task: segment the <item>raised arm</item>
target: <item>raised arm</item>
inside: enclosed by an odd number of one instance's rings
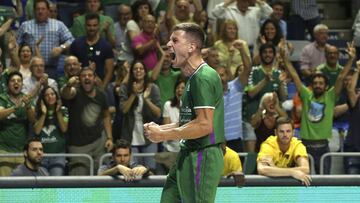
[[[224,2],[217,5],[215,7],[212,11],[212,13],[214,17],[222,19],[225,18],[226,13],[225,12],[225,11],[229,5],[230,5],[236,1],[237,0],[224,0]]]
[[[23,7],[21,1],[22,0],[16,0],[16,13],[18,17],[21,17],[23,14]]]
[[[249,83],[248,82],[249,77],[251,70],[251,59],[249,54],[248,56],[249,51],[247,45],[248,44],[244,41],[239,39],[233,42],[233,46],[237,49],[239,50],[242,60],[244,68],[243,69],[242,73],[238,75],[238,78],[244,87],[245,86]]]
[[[168,29],[169,30],[171,30],[174,24],[173,19],[174,14],[175,16],[174,8],[175,10],[175,0],[168,0],[167,8],[165,18],[165,22]]]
[[[347,49],[346,51],[349,57],[349,58],[343,69],[341,71],[337,78],[336,83],[335,81],[334,89],[336,97],[338,98],[341,93],[342,87],[343,89],[344,80],[346,76],[350,70],[354,60],[355,60],[356,56],[356,51],[354,46],[354,42],[350,42],[352,43],[347,43]]]
[[[302,88],[303,85],[298,74],[297,73],[295,69],[291,63],[288,59],[285,52],[285,48],[283,47],[281,47],[280,50],[280,58],[281,56],[284,62],[284,66],[292,78],[294,82],[298,92],[300,92]]]
[[[257,4],[258,3],[260,10],[261,19],[265,19],[269,17],[273,12],[273,11],[272,7],[267,4],[264,0],[256,0]]]
[[[159,51],[161,55],[160,59],[157,63],[153,70],[151,72],[151,76],[150,76],[152,81],[156,81],[161,71],[165,58],[166,54],[162,48],[161,47],[159,43],[157,43],[157,48]]]
[[[347,86],[346,87],[348,97],[350,105],[350,108],[354,108],[358,100],[359,96],[359,94],[356,94],[355,90],[357,82],[358,82],[360,66],[360,60],[358,60],[356,64],[356,68],[354,74],[352,76],[351,80]]]
[[[11,61],[11,65],[17,69],[17,70],[20,69],[21,62],[19,56],[19,46],[16,41],[14,34],[10,34],[9,37],[8,42],[8,46],[9,54]]]
[[[193,4],[195,8],[194,19],[194,21],[198,24],[200,24],[201,20],[201,18],[202,12],[206,12],[203,9],[203,7],[201,1],[202,0],[193,0]]]
[[[2,26],[1,24],[0,31],[0,37],[4,35],[9,29],[14,20],[15,19],[12,18],[8,19]]]
[[[142,55],[150,51],[156,47],[156,45],[158,42],[156,38],[154,38],[145,43],[138,43],[138,44],[134,46],[134,50],[137,54]]]
[[[76,95],[77,91],[76,93],[75,85],[79,83],[79,78],[76,76],[72,76],[74,77],[71,77],[66,85],[65,85],[61,91],[61,95],[64,99],[68,100],[73,99]]]
[[[116,42],[115,38],[114,29],[114,21],[113,23],[112,19],[108,19],[110,20],[104,22],[104,25],[101,32],[104,32],[107,40],[111,45],[113,47],[115,47]]]

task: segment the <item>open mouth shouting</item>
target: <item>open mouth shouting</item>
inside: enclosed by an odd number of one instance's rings
[[[173,52],[171,52],[170,54],[169,52],[171,60],[174,61],[176,57],[175,53]]]

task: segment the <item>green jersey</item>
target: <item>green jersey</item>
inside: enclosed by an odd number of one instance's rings
[[[249,96],[246,97],[244,103],[245,107],[243,112],[244,114],[244,118],[245,120],[250,121],[252,116],[257,111],[261,99],[264,94],[270,92],[276,92],[279,96],[279,89],[281,81],[279,80],[280,72],[277,68],[273,67],[271,72],[273,79],[273,80],[268,82],[264,87],[254,98],[250,98]],[[262,81],[265,77],[265,72],[264,68],[260,65],[261,66],[257,66],[253,67],[251,73],[249,77],[249,83],[247,89],[246,87],[246,91],[248,91]]]
[[[210,134],[196,139],[186,140],[181,140],[181,147],[188,149],[198,149],[206,147],[210,145],[221,143],[225,141],[224,134],[224,111],[223,94],[221,80],[219,76],[215,70],[205,63],[202,63],[197,69],[189,78],[186,83],[185,89],[181,99],[180,114],[180,126],[185,124],[196,118],[195,109],[207,108],[214,109],[213,120],[213,130]]]
[[[178,71],[171,70],[168,76],[167,74],[166,76],[161,73],[159,75],[156,81],[155,80],[155,84],[157,84],[160,90],[161,104],[161,109],[163,109],[165,102],[172,99],[174,96],[174,91],[176,83],[182,72]]]
[[[335,104],[337,99],[335,93],[334,89],[333,87],[326,91],[322,97],[318,98],[314,98],[313,92],[304,86],[303,86],[300,92],[300,95],[302,103],[302,108],[300,136],[302,139],[313,140],[321,140],[331,138],[332,134],[333,118]]]
[[[44,152],[47,153],[64,153],[66,148],[65,143],[65,137],[64,133],[62,133],[58,124],[56,113],[54,110],[49,110],[47,113],[47,118],[43,127],[39,135],[44,148]],[[68,112],[67,108],[63,106],[61,109],[64,119],[65,122],[68,122]]]
[[[25,143],[26,143],[27,135],[28,120],[25,107],[20,107],[13,113],[12,113],[5,118],[0,121],[0,149],[9,152],[21,152]],[[14,106],[15,105],[10,99],[8,93],[0,94],[0,108],[6,109]]]
[[[317,68],[317,72],[318,71],[326,75],[329,80],[329,87],[333,87],[334,86],[338,76],[343,68],[340,64],[337,64],[336,69],[334,70],[329,67],[326,63],[322,63],[324,64],[320,64]]]

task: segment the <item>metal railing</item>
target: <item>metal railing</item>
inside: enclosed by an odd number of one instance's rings
[[[124,180],[123,176],[65,176],[61,177],[51,176],[44,176],[10,177],[0,177],[0,190],[7,188],[15,188],[13,189],[26,188],[34,189],[43,188],[84,188],[88,189],[91,188],[130,187],[163,187],[167,176],[152,175],[144,179],[137,179],[131,182],[123,181]],[[269,177],[258,175],[246,175],[245,178],[244,187],[251,187],[260,186],[264,187],[269,186],[273,187],[276,186],[299,186],[303,187],[302,182],[292,177]],[[360,186],[360,175],[331,175],[327,176],[323,175],[311,175],[312,181],[310,186]],[[222,178],[219,187],[232,187],[236,186],[234,182],[233,178]],[[71,191],[77,191],[76,189]]]
[[[243,171],[245,174],[245,170],[247,166],[248,153],[244,152],[239,152],[241,153],[237,153],[240,157],[244,157],[243,166],[242,164]],[[315,172],[314,159],[312,155],[308,154],[310,167],[310,172],[311,174],[315,174]],[[99,168],[104,164],[104,160],[111,157],[112,155],[111,153],[107,153],[103,155],[102,155],[99,160]],[[134,153],[133,156],[136,157],[151,157],[155,156],[156,153]]]
[[[90,163],[89,172],[90,170],[90,176],[94,176],[94,161],[90,155],[86,154],[81,154],[61,153],[47,153],[49,154],[44,154],[44,157],[82,157],[88,159]],[[242,152],[237,154],[241,157],[244,157],[244,163],[242,167],[244,173],[247,166],[248,153]],[[104,164],[104,160],[109,158],[113,155],[110,153],[106,153],[101,156],[99,160],[99,168]],[[134,152],[133,157],[154,157],[156,153],[135,153]],[[310,154],[308,154],[310,165],[311,174],[315,174],[314,159]],[[0,154],[0,157],[21,157],[24,155],[21,153],[9,153],[5,154]],[[345,153],[347,154],[351,154],[348,156],[352,156],[354,154],[359,154],[356,156],[360,156],[360,153]],[[323,163],[323,159],[321,159],[320,171],[322,171]],[[343,153],[335,153],[338,154],[345,154]],[[326,153],[329,154],[335,154],[333,153]],[[325,153],[323,156],[326,155]]]
[[[326,153],[321,156],[320,161],[320,175],[324,175],[324,163],[326,158],[329,157],[355,157],[353,156],[358,157],[360,157],[360,152],[328,152],[330,153]]]
[[[90,174],[92,177],[94,174],[94,161],[90,155],[86,154],[81,154],[63,153],[48,153],[43,155],[45,156],[43,157],[81,157],[85,158],[89,160],[90,164],[89,168]],[[0,154],[0,157],[21,157],[25,156],[21,153],[8,153],[4,154]]]
[[[315,164],[313,156],[310,154],[308,154],[309,161],[310,167],[310,174],[316,174],[315,169]]]

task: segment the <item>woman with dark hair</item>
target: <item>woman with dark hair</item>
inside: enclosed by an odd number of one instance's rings
[[[120,102],[120,107],[124,115],[123,118],[121,134],[121,138],[128,140],[132,145],[133,152],[138,153],[153,153],[157,152],[157,144],[153,143],[144,136],[143,124],[150,122],[158,122],[161,116],[161,107],[160,92],[158,86],[150,82],[147,76],[147,71],[144,65],[141,61],[135,61],[131,67],[129,73],[129,80],[127,84],[121,84],[119,96]],[[143,160],[139,159],[135,161],[148,166],[152,169],[155,169],[155,162],[153,158],[146,157]]]
[[[266,42],[270,42],[277,46],[280,41],[283,37],[283,34],[279,25],[277,22],[271,19],[267,19],[263,24],[260,29],[260,40],[265,40]]]
[[[150,3],[146,0],[137,0],[139,1],[135,1],[133,5],[131,7],[133,15],[133,18],[140,28],[142,28],[142,22],[143,18],[149,14],[150,14],[153,16],[155,16],[152,10],[152,7]]]
[[[53,87],[48,86],[42,90],[37,101],[36,108],[36,121],[34,125],[34,129],[35,135],[39,137],[43,145],[45,153],[65,153],[66,146],[65,145],[65,134],[68,128],[68,117],[66,108],[62,106],[60,98],[58,94]],[[51,176],[60,176],[64,175],[65,163],[65,157],[45,157],[42,164],[49,172]]]
[[[255,43],[254,50],[253,49],[254,58],[253,60],[255,65],[257,65],[261,63],[259,55],[259,47],[263,44],[268,43],[272,43],[277,49],[277,51],[280,46],[286,45],[286,49],[288,54],[292,52],[293,51],[293,47],[291,43],[287,42],[284,37],[281,29],[277,21],[271,19],[267,19],[262,25],[260,29],[260,35],[257,41],[257,43]]]
[[[118,104],[119,104],[119,100],[120,86],[123,84],[127,84],[129,79],[129,72],[130,66],[128,62],[126,61],[118,60],[114,68],[115,81],[109,84],[107,88],[107,95],[110,107],[110,113],[114,115],[112,125],[112,130],[113,140],[115,141],[121,138],[121,131],[123,114]]]
[[[179,78],[175,85],[174,93],[174,97],[166,102],[165,102],[163,110],[163,124],[167,124],[180,122],[179,121],[179,113],[180,103],[181,97],[185,88],[185,82],[183,79]],[[163,144],[166,150],[172,152],[179,152],[180,148],[178,140],[175,140],[171,141],[165,141]]]

